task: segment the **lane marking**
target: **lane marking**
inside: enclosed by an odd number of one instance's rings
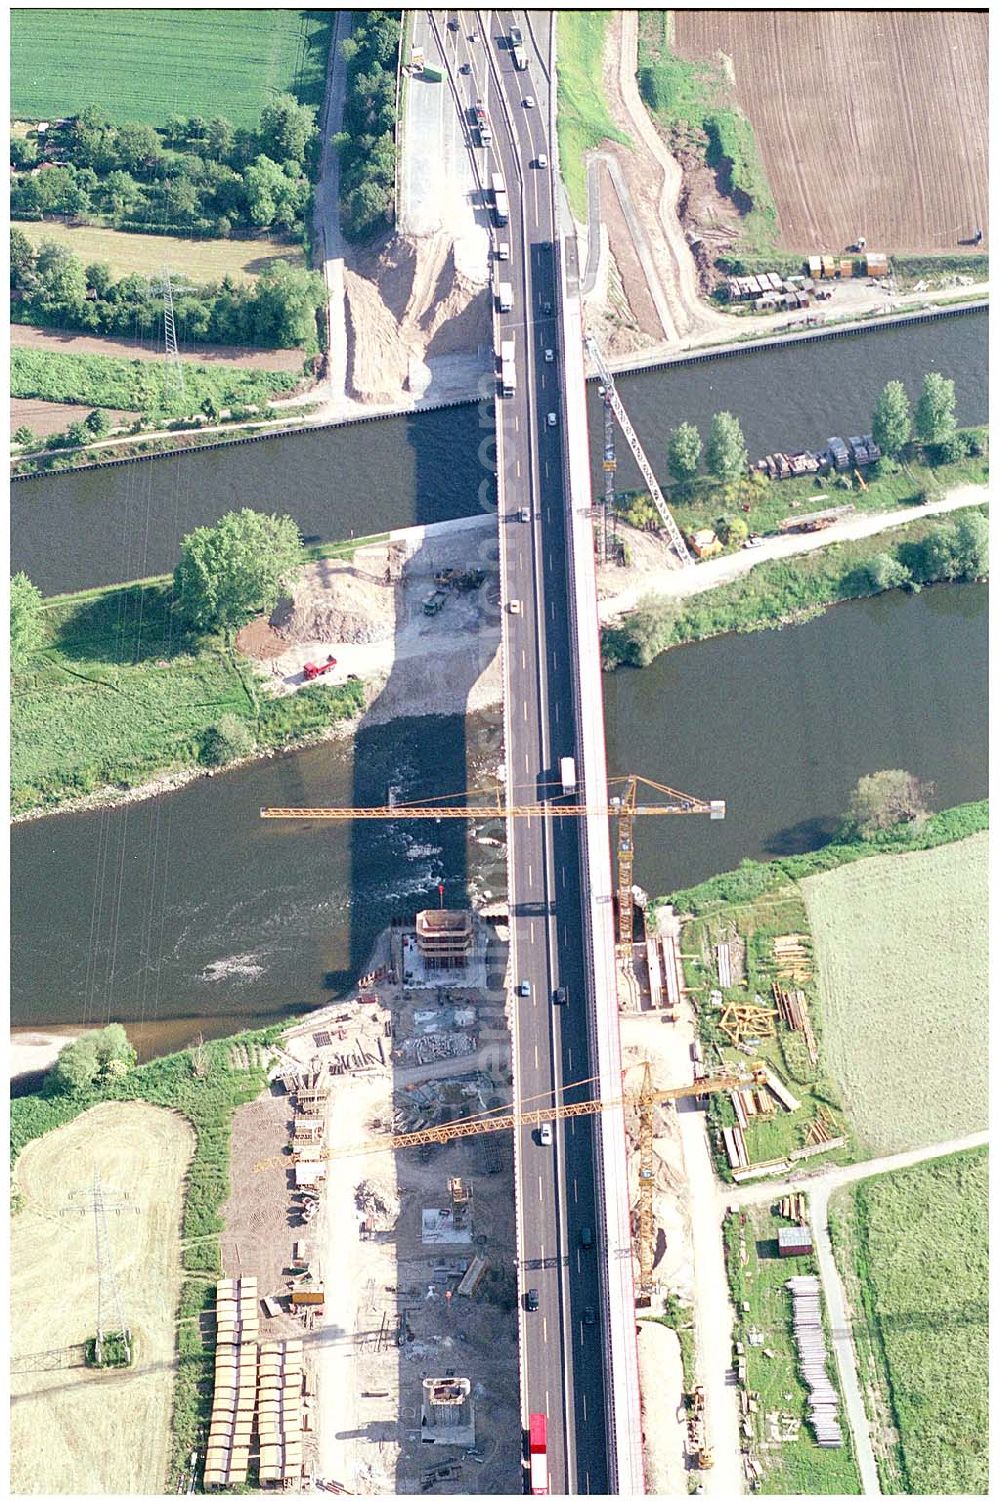
[[[561,883],[564,890],[566,887],[566,873],[565,866],[561,866]]]
[[[539,1201],[542,1202],[542,1179],[540,1175],[538,1180],[539,1190]]]
[[[536,1041],[534,1048],[535,1069],[539,1069],[539,1064],[538,1045]],[[541,1190],[541,1178],[539,1181]],[[541,1197],[541,1191],[540,1192],[540,1199]]]
[[[528,772],[530,768],[529,763],[529,756],[527,752],[526,752],[524,757],[525,771]]]
[[[581,1392],[583,1411],[583,1420],[585,1424],[587,1420],[587,1401],[585,1392]],[[586,1476],[589,1484],[589,1470]]]
[[[553,650],[552,656],[552,660],[553,670],[558,672],[558,660],[557,653]]]
[[[555,705],[555,721],[558,725],[559,719],[559,704],[557,699]]]
[[[516,433],[519,429],[519,419],[516,413],[514,415],[514,429]]]
[[[529,863],[528,870],[528,885],[531,886],[533,885],[533,867]]]
[[[572,1054],[572,1048],[568,1047],[567,1051],[568,1055],[568,1068],[571,1075],[573,1071]]]
[[[547,1318],[543,1315],[543,1342],[547,1344]]]
[[[522,647],[521,659],[522,657],[522,670],[526,670],[526,650]]]
[[[516,461],[516,474],[518,478],[521,474],[521,464],[519,458]]]
[[[545,459],[544,464],[544,472],[546,477],[549,477],[549,461]]]
[[[526,723],[528,716],[527,709],[527,703],[526,699],[523,703],[523,716]]]
[[[551,617],[554,621],[556,617],[555,612],[555,603],[554,598],[550,603],[550,609]]]
[[[574,1203],[578,1203],[578,1181],[576,1177],[574,1177],[573,1181]]]
[[[530,943],[534,945],[535,939],[535,924],[533,920],[529,924]]]

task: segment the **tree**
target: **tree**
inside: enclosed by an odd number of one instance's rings
[[[81,447],[86,446],[93,436],[85,421],[76,421],[67,426],[67,437],[71,445]]]
[[[137,123],[127,123],[118,127],[115,133],[115,144],[119,165],[127,171],[146,177],[153,174],[163,153],[159,135],[151,125]]]
[[[106,435],[110,427],[110,422],[105,412],[100,409],[93,409],[84,420],[84,425],[92,437],[100,438]]]
[[[10,644],[11,664],[14,669],[22,667],[42,642],[45,634],[42,616],[42,594],[24,572],[19,572],[11,577],[10,592]]]
[[[213,117],[207,128],[207,147],[212,157],[219,161],[223,160],[229,153],[233,144],[233,125],[223,117]]]
[[[713,415],[706,455],[707,468],[713,476],[722,481],[735,479],[747,469],[747,450],[739,421],[731,412],[723,411]]]
[[[931,372],[925,375],[921,394],[915,411],[914,426],[916,436],[921,443],[932,446],[943,443],[953,435],[956,429],[954,381],[946,378],[935,372]]]
[[[291,516],[266,515],[247,508],[226,514],[215,527],[200,527],[183,539],[180,558],[174,574],[175,599],[181,612],[197,630],[237,628],[261,612],[271,612],[283,589],[288,587],[305,558],[298,529]]]
[[[91,1034],[82,1036],[66,1046],[60,1051],[52,1070],[49,1087],[55,1093],[74,1093],[86,1090],[93,1086],[100,1070],[95,1037]]]
[[[910,571],[899,559],[889,552],[882,552],[874,555],[862,565],[864,580],[873,593],[903,586],[911,581]]]
[[[721,516],[715,523],[715,530],[722,541],[726,544],[738,545],[749,537],[749,526],[744,516],[740,515],[733,516]]]
[[[909,400],[904,385],[899,381],[890,381],[884,387],[877,400],[872,417],[872,435],[883,453],[894,458],[900,454],[910,440],[912,429],[912,419]]]
[[[314,115],[311,108],[301,105],[290,95],[282,95],[266,106],[260,115],[258,133],[261,151],[274,160],[302,163],[315,130]]]
[[[24,170],[32,167],[37,164],[39,157],[38,141],[22,137],[10,136],[9,157],[11,166],[18,170]]]
[[[53,307],[70,307],[84,302],[87,288],[86,279],[81,261],[72,251],[49,240],[42,242],[37,254],[36,267],[40,285],[40,293],[43,304]]]
[[[110,265],[106,262],[95,262],[86,266],[84,274],[87,287],[95,291],[99,300],[104,298],[113,284],[113,275]]]
[[[697,473],[701,462],[702,448],[701,438],[697,428],[693,424],[684,422],[673,431],[668,439],[667,452],[668,467],[674,479],[682,485],[690,482]]]
[[[121,1077],[134,1065],[137,1055],[134,1049],[130,1044],[124,1027],[117,1023],[112,1023],[94,1035],[93,1040],[99,1075],[104,1079]]]
[[[321,274],[292,266],[282,259],[268,262],[258,279],[253,291],[254,342],[282,347],[294,347],[306,343],[315,333],[315,312],[325,299],[325,290]]]
[[[36,264],[36,255],[32,243],[22,231],[12,226],[10,232],[10,283],[11,289],[30,291],[37,285]]]
[[[955,577],[968,580],[984,579],[989,573],[989,529],[986,517],[978,510],[971,510],[959,516],[952,529],[952,550],[955,566]]]
[[[13,435],[13,441],[21,447],[25,449],[32,449],[35,445],[37,441],[36,435],[32,429],[25,425],[21,425],[15,431]]]
[[[925,801],[933,789],[931,784],[921,782],[912,774],[902,770],[884,770],[860,778],[851,796],[849,817],[857,834],[864,839],[872,839],[880,832],[904,823],[917,824],[925,819],[928,811]]]
[[[619,506],[620,514],[627,524],[641,530],[654,530],[660,525],[660,516],[650,496],[644,493],[638,493]]]
[[[203,732],[199,759],[211,766],[223,766],[240,757],[249,755],[255,747],[256,742],[251,728],[246,721],[233,714],[222,715],[217,724],[209,727]]]

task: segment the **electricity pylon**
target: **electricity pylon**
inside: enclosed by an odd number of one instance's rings
[[[122,1301],[111,1254],[107,1221],[107,1213],[138,1212],[138,1207],[128,1203],[128,1195],[105,1191],[96,1167],[91,1189],[75,1191],[70,1197],[82,1201],[68,1206],[63,1213],[92,1213],[94,1218],[98,1286],[97,1301],[97,1326],[95,1344],[95,1365],[103,1365],[104,1344],[110,1334],[120,1341],[127,1365],[131,1363],[131,1332],[126,1325]]]

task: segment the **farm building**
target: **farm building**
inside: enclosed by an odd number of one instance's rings
[[[779,1255],[783,1257],[805,1255],[811,1254],[813,1250],[812,1232],[808,1226],[797,1225],[778,1228],[778,1243]]]

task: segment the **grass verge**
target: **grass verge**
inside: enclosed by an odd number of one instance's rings
[[[612,14],[608,11],[563,10],[558,13],[557,75],[558,81],[558,134],[561,172],[574,216],[584,224],[588,219],[587,177],[583,154],[607,140],[631,146],[630,138],[615,126],[608,111],[601,86],[606,30]]]
[[[759,1490],[766,1494],[803,1495],[859,1495],[860,1482],[842,1406],[840,1419],[846,1442],[840,1449],[819,1448],[808,1425],[808,1389],[801,1379],[792,1325],[792,1297],[785,1284],[792,1275],[817,1273],[815,1257],[778,1258],[776,1244],[778,1227],[790,1222],[777,1218],[765,1205],[727,1214],[723,1229],[728,1278],[736,1313],[734,1338],[742,1346],[746,1363],[746,1387],[758,1396],[756,1411],[751,1414],[753,1454],[765,1472]],[[772,1438],[768,1416],[774,1413],[799,1421],[794,1439],[777,1442]],[[839,1392],[838,1373],[828,1343],[827,1373]]]
[[[170,1489],[177,1489],[188,1467],[189,1454],[202,1441],[210,1413],[213,1382],[213,1351],[202,1336],[200,1315],[213,1305],[213,1282],[222,1273],[219,1237],[224,1225],[219,1211],[229,1195],[229,1154],[233,1113],[240,1105],[258,1096],[266,1082],[263,1068],[233,1069],[230,1062],[233,1043],[268,1046],[281,1030],[276,1028],[204,1045],[196,1051],[162,1057],[133,1070],[127,1077],[102,1088],[59,1097],[28,1096],[11,1101],[11,1166],[27,1142],[68,1122],[92,1106],[107,1100],[141,1100],[178,1111],[190,1121],[197,1138],[185,1188],[182,1259],[185,1274],[178,1310],[178,1365],[174,1387]]]
[[[91,356],[60,354],[14,346],[11,350],[11,396],[142,412],[157,418],[192,416],[209,400],[218,407],[263,406],[273,394],[293,391],[304,379],[301,373],[236,369],[232,367],[210,367],[184,361],[184,391],[170,391],[163,367],[151,361],[117,359],[99,355]]]
[[[778,232],[777,211],[749,119],[727,101],[728,87],[722,70],[710,64],[680,60],[670,49],[670,13],[663,11],[647,11],[640,14],[639,43],[639,87],[645,104],[668,138],[668,144],[682,140],[700,149],[708,166],[716,171],[722,190],[729,195],[741,213],[739,248],[761,256],[773,250]]]
[[[986,1149],[924,1164],[869,1181],[833,1196],[830,1219],[835,1254],[855,1313],[854,1336],[862,1385],[872,1404],[873,1441],[884,1494],[988,1494],[988,1159]]]
[[[334,686],[318,683],[281,698],[270,696],[235,650],[223,639],[186,636],[173,613],[171,583],[154,581],[48,601],[45,609],[46,641],[24,670],[13,674],[11,723],[11,806],[14,813],[52,808],[106,786],[130,789],[161,773],[204,765],[207,735],[224,715],[246,722],[258,750],[298,744],[323,734],[333,722],[357,716],[363,705],[363,684],[352,682]]]

